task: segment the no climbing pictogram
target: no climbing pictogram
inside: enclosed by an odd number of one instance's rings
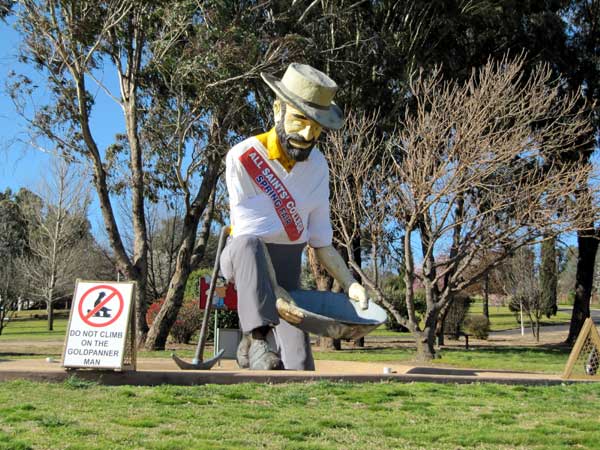
[[[120,316],[124,308],[124,301],[120,292],[114,287],[107,285],[97,285],[87,290],[82,296],[78,306],[78,312],[82,320],[87,324],[94,327],[105,327],[115,322]]]

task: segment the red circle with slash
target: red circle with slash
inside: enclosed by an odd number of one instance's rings
[[[79,315],[84,322],[89,325],[95,327],[105,327],[115,322],[120,316],[124,308],[124,301],[120,292],[112,286],[106,285],[98,285],[92,287],[82,295],[78,308]],[[103,309],[109,302],[112,306],[117,300],[119,304],[118,310],[113,317],[99,317],[102,319],[110,319],[105,322],[101,321],[97,322],[92,321],[91,319],[95,314]],[[95,292],[99,293],[103,291],[108,291],[107,296],[102,299],[100,303],[86,313],[83,309],[83,305],[86,299]]]

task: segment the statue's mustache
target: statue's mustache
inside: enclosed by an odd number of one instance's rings
[[[315,142],[315,140],[306,140],[305,138],[298,134],[288,134],[286,137],[287,142],[290,143],[291,140],[298,142],[302,144],[309,144],[313,145]]]

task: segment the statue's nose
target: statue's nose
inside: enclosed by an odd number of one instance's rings
[[[299,133],[306,141],[311,141],[314,139],[315,135],[315,129],[312,125],[308,125],[302,129]]]

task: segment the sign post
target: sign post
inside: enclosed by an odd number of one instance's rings
[[[135,370],[136,364],[135,352],[134,303],[134,282],[110,282],[77,280],[66,337],[63,356],[63,368],[93,368],[98,369]]]

